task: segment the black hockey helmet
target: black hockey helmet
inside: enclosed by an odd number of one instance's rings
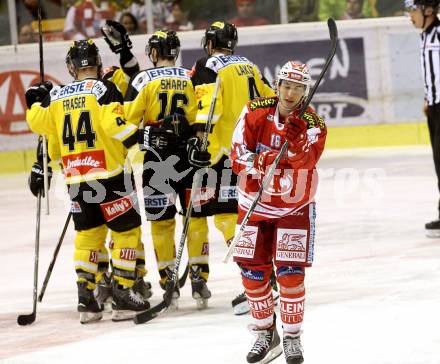
[[[202,40],[203,48],[207,51],[208,40],[212,42],[212,47],[215,49],[227,49],[233,52],[236,45],[238,41],[237,29],[234,24],[229,23],[225,22],[217,21],[213,23],[206,29],[204,38]]]
[[[152,50],[155,49],[157,50],[158,56],[162,58],[175,60],[178,56],[180,51],[180,41],[175,31],[168,31],[158,30],[151,36],[146,47],[145,51],[151,61]]]
[[[100,74],[102,66],[101,58],[99,54],[99,50],[95,43],[90,39],[86,40],[74,41],[70,47],[67,54],[66,59],[66,63],[68,67],[70,74],[74,77],[76,77],[76,72],[78,69],[90,67],[98,67],[98,75]]]
[[[428,7],[433,7],[434,9],[438,7],[440,3],[440,0],[405,0],[404,3],[405,9],[409,9],[413,8],[414,10],[417,6]]]

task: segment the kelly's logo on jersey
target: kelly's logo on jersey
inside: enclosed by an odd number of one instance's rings
[[[26,109],[25,96],[25,92],[28,87],[41,81],[39,72],[24,70],[20,70],[18,71],[11,71],[0,73],[0,134],[11,135],[26,134],[31,133],[27,124],[25,115]],[[45,80],[50,80],[54,85],[61,83],[53,77],[46,74]]]
[[[129,211],[133,206],[132,200],[130,196],[125,196],[121,198],[113,201],[99,204],[104,216],[106,221],[109,222],[117,217],[122,215]]]

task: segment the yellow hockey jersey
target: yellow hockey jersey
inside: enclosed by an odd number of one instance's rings
[[[219,54],[207,58],[203,58],[197,61],[192,72],[192,79],[195,89],[198,106],[198,110],[194,127],[198,131],[204,131],[207,120],[214,89],[216,78],[220,77],[220,87],[212,121],[211,133],[208,138],[209,143],[208,150],[211,155],[211,163],[216,164],[224,155],[229,156],[234,128],[245,105],[249,101],[257,97],[270,97],[275,96],[275,92],[263,77],[257,66],[244,57],[236,55],[228,55]]]
[[[122,96],[125,96],[128,86],[130,78],[124,71],[122,68],[114,66],[107,68],[104,78],[115,84],[120,92],[122,93]],[[52,161],[57,161],[61,159],[61,153],[57,138],[52,138],[48,135],[48,152],[50,157]]]
[[[194,88],[190,76],[190,71],[181,67],[169,66],[149,69],[140,72],[132,78],[125,97],[124,108],[126,117],[129,122],[138,125],[143,121],[145,125],[153,125],[158,123],[166,116],[178,113],[185,116],[191,125],[194,121],[197,110]]]
[[[131,139],[136,138],[137,127],[125,121],[123,105],[123,97],[114,84],[106,80],[86,79],[81,81],[75,81],[65,86],[55,86],[47,97],[40,103],[34,103],[27,112],[26,116],[30,129],[36,133],[48,135],[51,142],[59,146],[58,151],[62,160],[66,184],[85,182],[89,180],[106,179],[118,175],[123,171],[127,150],[123,143],[127,145],[133,144]]]

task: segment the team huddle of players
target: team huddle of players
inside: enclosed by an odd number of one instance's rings
[[[209,273],[209,249],[207,216],[214,216],[214,223],[228,243],[233,239],[236,225],[246,212],[254,194],[285,140],[290,144],[288,150],[256,209],[235,251],[234,258],[241,270],[247,308],[242,313],[250,310],[255,321],[256,342],[246,358],[249,363],[267,363],[281,354],[280,339],[276,331],[272,285],[276,280],[280,288],[280,307],[284,333],[283,342],[287,363],[300,363],[303,359],[300,335],[304,303],[304,268],[313,264],[314,216],[313,197],[316,185],[316,164],[323,150],[326,132],[324,121],[309,107],[301,118],[298,112],[309,92],[310,76],[306,65],[289,61],[278,72],[274,91],[254,64],[245,57],[233,55],[238,38],[236,26],[216,21],[206,30],[203,43],[207,56],[197,61],[191,71],[175,65],[180,49],[179,37],[172,31],[157,31],[147,40],[146,53],[155,67],[141,71],[131,51],[131,42],[125,30],[119,23],[108,21],[102,32],[112,51],[120,56],[120,68],[103,69],[98,49],[92,40],[75,41],[67,52],[67,69],[74,79],[71,84],[54,86],[47,82],[32,86],[26,91],[27,120],[32,131],[47,136],[50,160],[61,160],[65,180],[72,205],[71,210],[76,231],[74,257],[78,289],[78,308],[81,324],[101,320],[105,301],[111,299],[112,321],[127,320],[150,307],[151,285],[143,279],[146,275],[144,247],[142,243],[138,196],[131,169],[127,167],[127,150],[137,144],[144,153],[141,195],[144,201],[146,218],[151,222],[151,233],[162,289],[171,278],[175,262],[175,230],[178,198],[184,214],[189,201],[194,173],[201,168],[210,167],[193,201],[194,206],[188,228],[187,243],[192,294],[199,308],[206,308],[211,294],[207,285]],[[29,182],[33,195],[43,194],[43,156],[37,152],[38,161],[33,166]],[[201,145],[217,79],[219,87],[206,150]],[[180,293],[177,285],[173,294],[173,306],[177,305]],[[109,232],[111,237],[108,253],[105,243]]]

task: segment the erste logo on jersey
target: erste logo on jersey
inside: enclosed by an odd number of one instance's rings
[[[67,155],[62,157],[64,168],[64,173],[65,177],[72,177],[81,175],[85,175],[89,172],[97,170],[104,171],[106,170],[106,164],[105,153],[101,150],[96,151],[85,152]]]

